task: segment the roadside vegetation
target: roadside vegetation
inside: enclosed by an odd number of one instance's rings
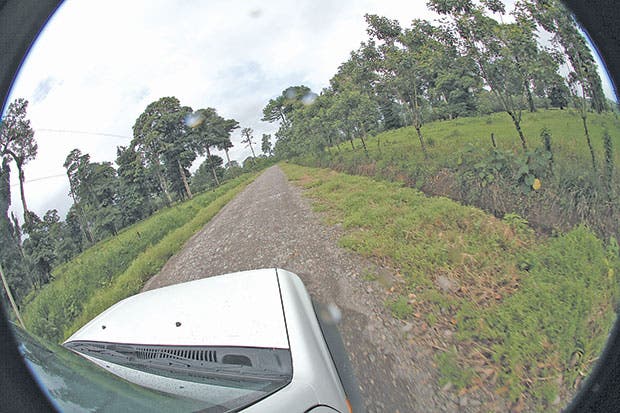
[[[520,214],[537,230],[550,234],[566,231],[579,224],[586,224],[605,240],[612,236],[618,237],[619,225],[617,216],[620,211],[620,175],[616,166],[620,161],[620,152],[612,148],[620,147],[620,121],[615,113],[590,114],[590,135],[599,137],[592,146],[599,159],[596,170],[592,169],[587,146],[581,135],[579,118],[574,110],[553,110],[549,109],[523,115],[523,131],[538,140],[530,140],[530,151],[521,153],[518,135],[510,126],[511,119],[502,112],[484,116],[432,122],[426,125],[427,157],[416,147],[414,127],[406,127],[381,133],[367,139],[368,155],[347,145],[319,155],[309,154],[293,158],[295,162],[308,166],[328,167],[338,171],[402,182],[409,186],[417,188],[430,195],[446,196],[465,204],[476,206],[499,217],[512,213]]]
[[[421,324],[416,340],[431,340],[442,388],[464,392],[477,388],[489,389],[511,403],[510,410],[557,410],[572,396],[600,354],[616,315],[618,301],[620,178],[618,171],[620,132],[617,104],[606,100],[594,57],[577,23],[558,1],[519,0],[510,4],[499,1],[462,1],[429,0],[426,5],[442,17],[439,21],[414,20],[408,27],[382,16],[366,14],[368,38],[342,63],[324,90],[317,94],[302,86],[290,86],[263,108],[264,121],[279,123],[274,149],[276,156],[306,167],[325,167],[330,170],[284,165],[289,177],[303,186],[330,223],[341,223],[347,231],[340,241],[343,245],[392,269],[402,280],[385,304],[394,317]]]
[[[243,128],[243,143],[250,145],[253,155],[240,163],[230,159],[228,151],[233,147],[231,134],[241,126],[236,120],[222,118],[214,108],[194,109],[182,105],[175,96],[161,98],[149,104],[136,120],[133,129],[133,137],[128,146],[117,146],[117,158],[113,161],[95,162],[78,148],[71,150],[64,162],[72,204],[63,221],[56,209],[47,210],[41,217],[28,209],[24,187],[25,178],[24,165],[36,158],[38,149],[34,131],[27,117],[28,101],[19,98],[9,105],[6,115],[0,121],[0,251],[0,263],[12,294],[20,307],[28,294],[38,291],[54,278],[55,269],[105,239],[118,235],[126,228],[148,217],[162,209],[193,198],[194,194],[219,187],[223,183],[245,173],[259,170],[274,161],[265,155],[271,151],[270,136],[263,136],[263,153],[257,157],[251,144],[255,144],[252,128]],[[24,212],[23,219],[8,214],[11,203],[10,176],[12,163],[17,167],[22,205]],[[215,149],[224,151],[226,162],[214,153]],[[202,158],[202,162],[193,174],[189,169]]]
[[[61,342],[99,313],[118,301],[139,292],[145,282],[159,271],[170,257],[175,254],[192,235],[201,228],[229,201],[254,179],[255,174],[245,174],[226,183],[215,190],[202,193],[192,199],[162,210],[150,217],[125,229],[116,236],[97,243],[70,261],[54,269],[53,273],[54,281],[28,296],[25,300],[23,318],[29,332],[55,342]]]
[[[536,235],[521,216],[510,213],[501,220],[476,208],[462,205],[443,197],[429,197],[400,183],[381,181],[319,169],[283,164],[282,168],[291,180],[302,187],[329,224],[341,224],[346,231],[339,244],[394,270],[401,281],[388,290],[392,297],[386,304],[395,317],[422,323],[436,350],[436,362],[442,375],[441,386],[450,384],[464,390],[476,387],[490,388],[515,403],[544,410],[558,405],[585,376],[600,353],[615,316],[614,306],[618,298],[618,272],[620,268],[618,245],[614,240],[606,245],[584,226],[579,226],[559,236]]]

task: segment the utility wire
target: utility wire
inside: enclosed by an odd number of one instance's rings
[[[27,183],[39,181],[54,178],[60,177],[64,177],[68,176],[64,173],[62,174],[52,175],[46,176],[30,179],[24,181],[24,183]],[[20,184],[18,183],[17,183],[9,185],[12,187],[18,186]]]
[[[52,129],[42,128],[38,128],[34,130],[37,131],[46,132],[65,133],[78,134],[95,135],[112,137],[124,139],[132,139],[131,137],[120,135],[108,133],[99,132],[79,131],[70,130]]]

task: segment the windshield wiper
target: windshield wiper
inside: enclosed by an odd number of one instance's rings
[[[280,349],[237,347],[163,346],[123,344],[83,341],[67,342],[65,346],[79,353],[113,363],[141,370],[164,370],[173,373],[195,377],[221,379],[253,381],[274,381],[289,380],[292,376],[292,363],[289,349]]]

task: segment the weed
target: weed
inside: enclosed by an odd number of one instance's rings
[[[413,312],[413,308],[409,305],[407,297],[403,296],[400,296],[395,299],[387,301],[387,306],[390,310],[393,316],[399,319],[407,319]]]
[[[448,351],[436,355],[435,359],[440,375],[439,385],[442,386],[451,383],[459,390],[467,387],[475,376],[474,370],[461,365],[456,349],[453,348]]]
[[[376,273],[370,271],[366,271],[362,274],[362,278],[367,281],[377,281],[378,279],[378,277]]]

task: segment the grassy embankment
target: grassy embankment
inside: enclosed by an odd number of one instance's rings
[[[359,139],[354,140],[355,150],[346,142],[331,148],[321,155],[306,155],[293,160],[305,166],[329,167],[338,171],[404,182],[429,194],[447,196],[462,203],[477,206],[500,217],[507,213],[515,212],[527,218],[530,224],[549,233],[554,231],[565,232],[580,222],[585,222],[601,236],[617,235],[620,228],[609,205],[613,203],[620,210],[620,167],[620,120],[615,113],[588,114],[588,126],[597,162],[597,171],[593,169],[581,119],[574,110],[541,110],[535,113],[523,112],[522,128],[528,140],[530,156],[524,155],[517,133],[508,115],[501,113],[478,117],[428,123],[422,129],[428,148],[428,159],[424,158],[414,127],[408,127],[390,131],[366,139],[369,155],[365,155]],[[544,127],[551,133],[552,163],[542,166],[543,156],[531,152],[543,149],[541,133]],[[606,162],[603,136],[606,130],[611,138],[612,164]],[[542,188],[524,196],[523,190],[529,188],[534,177],[540,179]],[[612,166],[613,182],[608,181],[607,176],[608,166]],[[492,154],[492,133],[497,145],[497,154]]]
[[[54,269],[54,280],[39,291],[32,293],[28,298],[22,314],[29,332],[56,342],[65,339],[95,316],[113,304],[131,295],[138,293],[149,278],[157,273],[170,257],[180,250],[186,240],[202,227],[228,202],[255,178],[256,174],[246,174],[230,181],[216,190],[202,193],[190,200],[160,211],[148,218],[125,229],[117,236],[99,242],[70,261]]]
[[[537,236],[519,216],[509,215],[500,220],[474,207],[463,206],[444,197],[431,197],[401,184],[342,174],[331,170],[308,168],[284,163],[283,168],[291,180],[307,189],[306,194],[313,199],[315,209],[324,212],[328,223],[341,223],[347,232],[340,241],[341,245],[394,270],[401,279],[386,304],[397,318],[417,320],[440,349],[435,360],[442,377],[441,384],[451,383],[461,390],[480,386],[494,389],[499,394],[516,402],[522,397],[528,405],[543,409],[548,408],[586,372],[600,353],[615,316],[613,307],[618,291],[617,275],[620,268],[617,243],[606,246],[587,228],[580,226],[561,236],[549,238]],[[438,333],[446,330],[454,331],[450,337]]]

